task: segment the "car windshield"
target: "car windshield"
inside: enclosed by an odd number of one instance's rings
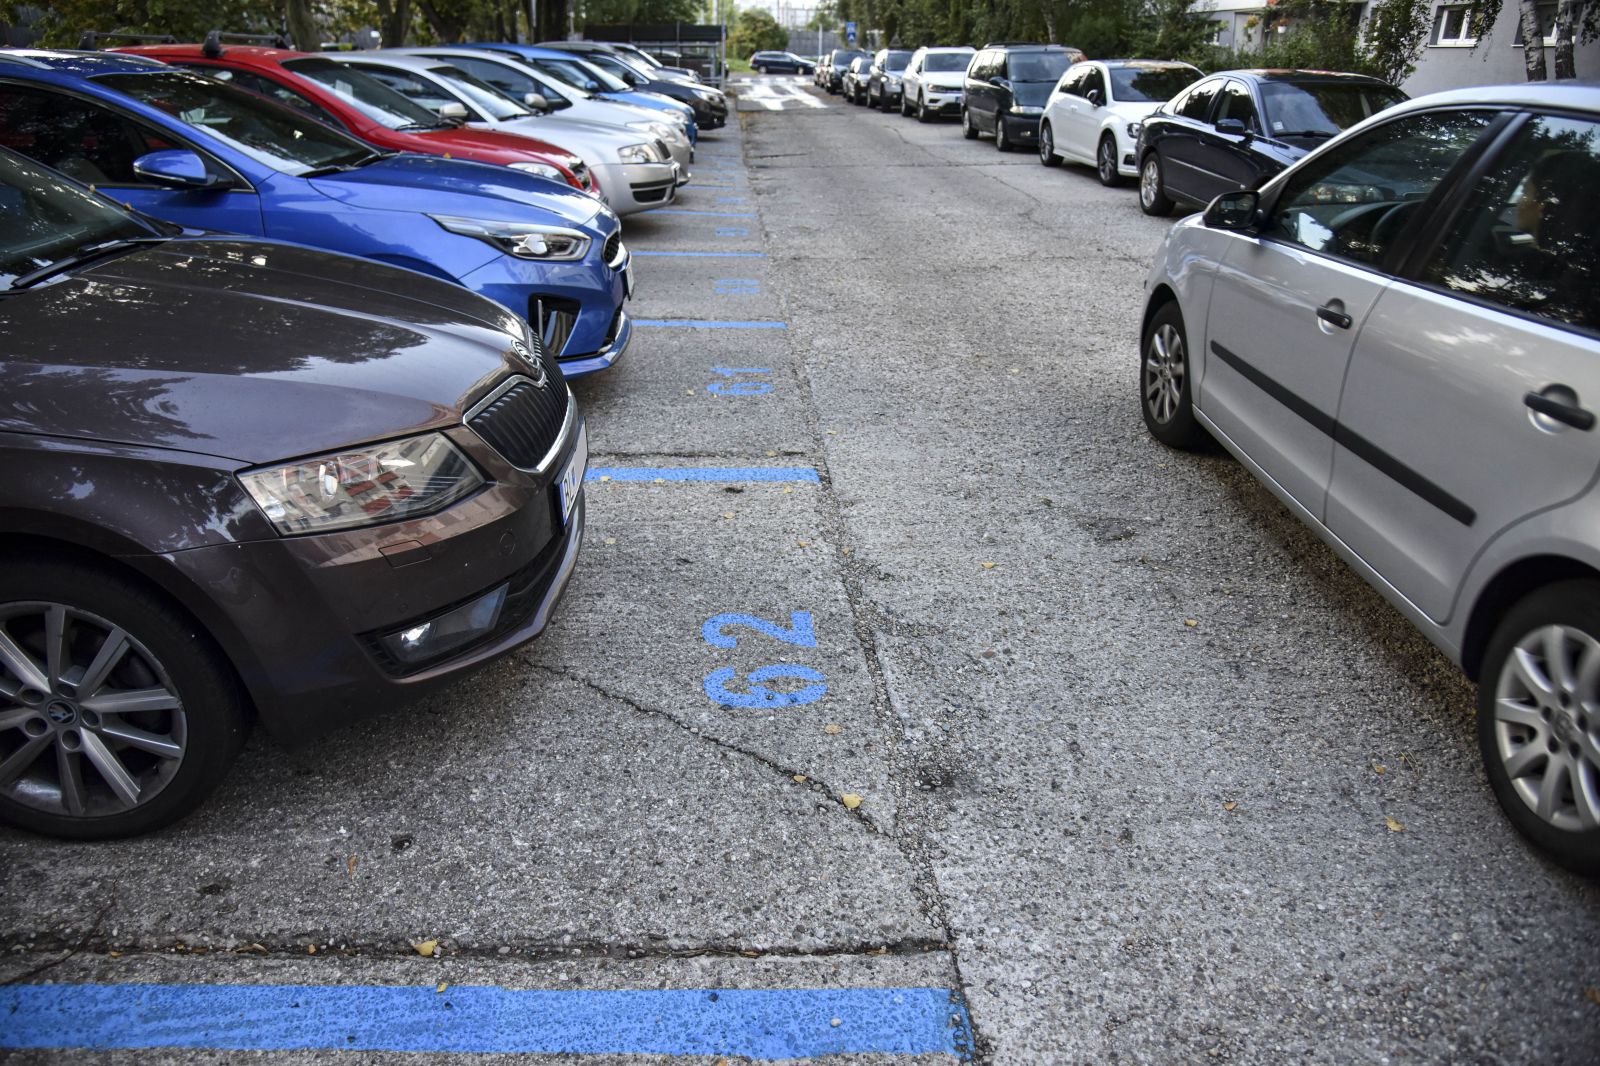
[[[136,217],[37,163],[0,148],[0,288],[8,287],[18,278],[80,253],[86,248],[158,236],[157,231]]]
[[[1110,71],[1114,98],[1117,102],[1165,102],[1203,75],[1197,70],[1186,67],[1111,67]]]
[[[590,93],[624,91],[628,90],[629,86],[617,78],[584,61],[575,59],[542,59],[538,61],[539,68],[567,83]]]
[[[926,72],[964,72],[970,64],[972,53],[930,53],[925,56],[923,68]]]
[[[187,72],[167,70],[100,75],[94,80],[199,129],[224,144],[277,171],[295,175],[332,168],[355,166],[380,156],[371,146],[301,113],[235,86]]]
[[[899,71],[905,69],[912,53],[906,52],[891,52],[885,58],[883,65],[887,71]]]
[[[1024,52],[1012,54],[1009,60],[1009,77],[1012,82],[1056,82],[1072,63],[1070,55],[1063,52]]]
[[[392,130],[421,130],[442,128],[446,125],[432,112],[364,73],[326,59],[310,58],[286,61],[282,64],[285,68],[324,87],[374,121]]]
[[[832,59],[832,66],[838,69],[844,69],[849,67],[854,60],[863,56],[863,53],[855,52],[847,53],[836,53]]]
[[[1280,81],[1263,81],[1261,89],[1268,129],[1273,136],[1319,136],[1330,137],[1376,113],[1407,99],[1404,93],[1387,85],[1368,83],[1315,82],[1298,84]]]
[[[429,69],[430,72],[491,116],[497,122],[534,115],[532,111],[487,83],[453,66],[445,65]]]

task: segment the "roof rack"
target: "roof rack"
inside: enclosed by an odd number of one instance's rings
[[[79,40],[77,48],[81,51],[98,51],[100,40],[117,40],[149,43],[172,44],[180,43],[176,37],[170,34],[141,34],[118,32],[96,31],[84,31]]]
[[[1033,41],[992,41],[985,44],[983,48],[1008,47],[1034,47],[1047,49],[1052,48],[1065,48],[1066,46]]]
[[[209,58],[218,58],[224,53],[223,42],[264,46],[287,50],[294,50],[294,44],[284,34],[256,34],[228,33],[218,30],[210,30],[202,43],[202,54]]]

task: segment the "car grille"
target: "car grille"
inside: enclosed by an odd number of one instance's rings
[[[606,239],[603,249],[603,260],[609,266],[616,267],[622,244],[620,227]]]
[[[536,469],[558,439],[567,415],[568,391],[558,371],[550,374],[542,387],[526,377],[512,378],[491,395],[489,402],[474,409],[467,421],[468,428],[516,468],[529,471]]]

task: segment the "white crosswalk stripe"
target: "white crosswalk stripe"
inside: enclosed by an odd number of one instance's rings
[[[806,92],[803,86],[809,79],[804,76],[760,76],[735,83],[734,90],[738,95],[741,107],[747,110],[762,109],[773,111],[802,108],[823,108],[827,106],[822,100]]]

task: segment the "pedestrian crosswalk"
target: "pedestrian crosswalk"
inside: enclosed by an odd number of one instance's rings
[[[757,75],[733,83],[732,90],[737,94],[739,110],[760,110],[775,111],[808,108],[826,108],[826,102],[806,90],[811,78],[804,75]]]

